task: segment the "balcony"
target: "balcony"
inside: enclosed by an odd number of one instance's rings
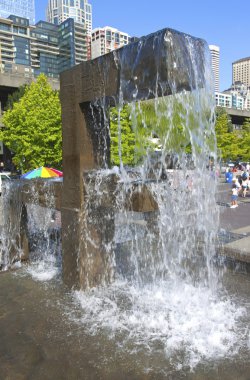
[[[0,40],[4,40],[13,41],[14,39],[12,35],[10,34],[11,35],[4,34],[0,32]]]
[[[5,47],[14,47],[14,45],[13,41],[7,40],[4,40],[0,41],[0,46]]]
[[[2,51],[1,54],[2,61],[4,58],[9,58],[14,59],[15,55],[14,56],[14,52],[10,52]]]

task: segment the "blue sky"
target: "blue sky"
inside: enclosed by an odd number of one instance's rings
[[[250,56],[250,25],[249,21],[250,7],[250,0],[242,0],[238,3],[224,0],[206,0],[208,1],[196,0],[157,0],[153,1],[137,0],[89,0],[93,8],[93,27],[104,26],[111,26],[116,28],[133,36],[139,36],[146,35],[166,27],[168,27],[205,39],[209,44],[218,45],[220,48],[220,90],[224,90],[231,85],[232,77],[232,62],[236,60]],[[45,9],[47,4],[47,0],[35,0],[36,6],[36,21],[45,20]]]

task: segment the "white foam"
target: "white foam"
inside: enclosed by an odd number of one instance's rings
[[[164,349],[166,357],[170,358],[176,356],[180,352],[184,352],[184,358],[182,364],[176,362],[176,367],[187,365],[193,369],[201,360],[206,360],[222,358],[234,355],[244,343],[248,345],[248,334],[241,332],[238,324],[245,312],[244,308],[236,306],[229,298],[215,295],[206,287],[197,287],[181,282],[177,288],[168,281],[158,286],[139,288],[118,283],[106,289],[97,289],[87,292],[75,291],[74,296],[83,309],[81,321],[89,330],[90,334],[97,334],[101,329],[106,329],[110,337],[114,337],[122,332],[125,336],[123,340],[125,346],[132,339],[134,347],[143,344],[146,350],[152,350],[155,342],[160,342]]]
[[[56,277],[59,273],[60,271],[56,261],[55,257],[51,256],[46,256],[46,260],[43,260],[31,263],[26,269],[26,272],[31,275],[33,279],[39,281],[44,282],[49,281]]]

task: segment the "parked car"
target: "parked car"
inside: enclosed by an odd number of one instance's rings
[[[0,196],[2,193],[2,185],[3,181],[7,181],[11,180],[10,175],[12,173],[6,172],[1,172],[0,175]]]

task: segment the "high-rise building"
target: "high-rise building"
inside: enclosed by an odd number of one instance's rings
[[[73,19],[69,19],[58,25],[53,24],[43,21],[38,22],[36,25],[29,25],[29,20],[18,16],[11,15],[6,19],[0,17],[0,71],[5,72],[7,71],[22,74],[26,76],[31,75],[37,76],[41,73],[45,73],[49,78],[58,78],[60,72],[90,58],[90,52],[88,48],[88,36],[84,25],[76,23]]]
[[[91,59],[91,42],[92,20],[92,5],[88,3],[88,0],[48,0],[48,4],[46,12],[47,21],[56,25],[60,25],[67,21],[67,26],[63,25],[61,28],[62,35],[60,41],[63,47],[67,40],[71,45],[71,50],[75,49],[75,64],[87,59]],[[72,34],[72,24],[75,32],[73,36],[67,35],[66,29]],[[71,62],[68,57],[64,62]],[[74,47],[72,44],[72,40],[74,40]],[[86,59],[81,56],[85,56],[86,51]],[[72,19],[72,22],[67,20]],[[64,52],[67,56],[66,52]]]
[[[59,70],[60,72],[69,68],[83,61],[91,59],[90,43],[90,39],[85,28],[84,24],[79,23],[75,22],[73,18],[69,18],[62,23],[58,26],[59,34]]]
[[[11,68],[13,63],[20,65],[30,66],[31,62],[30,53],[30,29],[29,20],[25,18],[18,16],[11,15],[6,19],[0,19],[0,65],[1,71],[7,70]]]
[[[239,82],[240,82],[248,87],[250,86],[250,57],[248,57],[246,58],[240,59],[232,63],[232,83]]]
[[[46,12],[47,21],[54,24],[59,25],[63,22],[69,18],[72,18],[76,23],[84,25],[87,32],[89,36],[91,36],[92,26],[92,5],[88,3],[88,0],[48,0],[48,4]]]
[[[0,17],[4,18],[8,18],[8,16],[13,15],[28,19],[30,24],[34,24],[35,22],[35,9],[34,0],[1,0],[0,3]]]
[[[46,74],[49,77],[58,77],[58,58],[59,54],[58,39],[59,41],[58,32],[58,27],[48,22],[40,21],[35,26],[30,29],[30,39],[31,61],[31,66],[35,75],[36,76],[42,73]]]
[[[91,48],[91,53],[92,59],[104,54],[128,44],[130,41],[130,36],[126,33],[120,31],[111,27],[107,26],[102,28],[97,28],[92,31]]]
[[[211,60],[212,68],[214,79],[214,90],[217,92],[219,92],[219,69],[220,53],[220,49],[218,46],[214,45],[209,45],[209,47],[211,55]]]

